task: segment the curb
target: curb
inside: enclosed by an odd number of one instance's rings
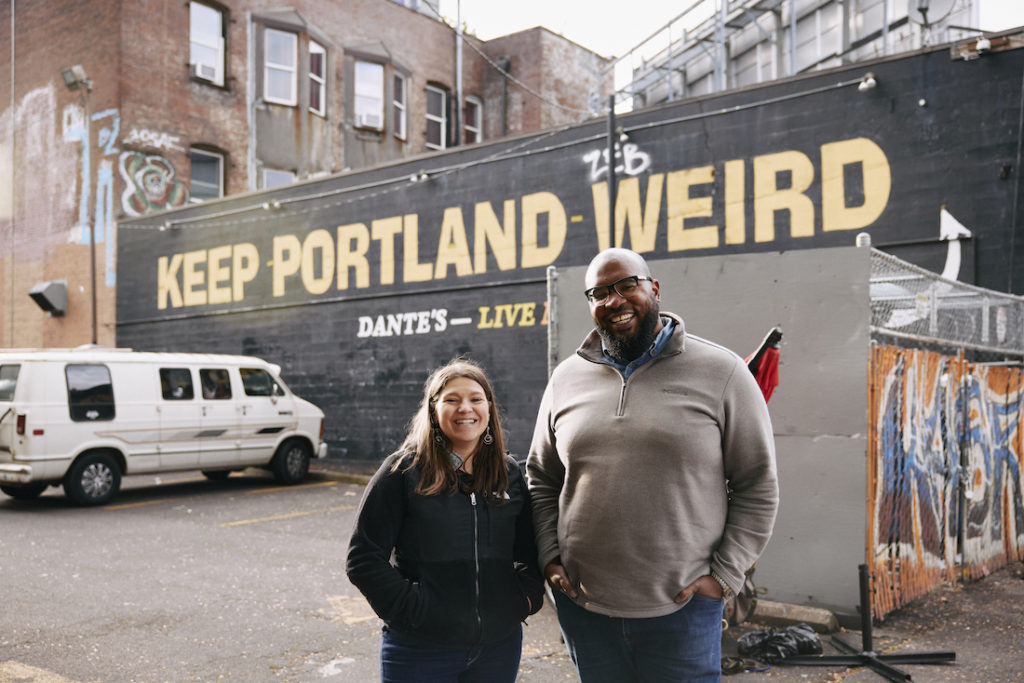
[[[755,609],[749,621],[772,626],[785,626],[806,623],[819,633],[830,633],[838,631],[840,625],[836,616],[830,611],[825,609],[770,601],[759,599]]]

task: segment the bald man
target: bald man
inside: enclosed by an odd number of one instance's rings
[[[540,563],[553,594],[566,646],[583,683],[718,681],[720,676],[722,600],[741,588],[745,572],[756,562],[770,537],[779,503],[773,434],[763,395],[742,359],[723,347],[686,332],[681,317],[660,310],[660,286],[641,255],[626,249],[608,249],[595,256],[585,275],[586,297],[595,325],[575,354],[556,367],[542,398],[527,464]]]

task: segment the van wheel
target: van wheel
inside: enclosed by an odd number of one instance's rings
[[[308,472],[311,455],[309,447],[302,441],[294,439],[285,442],[279,448],[271,462],[271,469],[281,483],[289,485],[298,483],[304,480]]]
[[[33,500],[39,497],[49,484],[37,484],[39,483],[20,486],[16,486],[4,485],[0,486],[0,491],[13,498],[19,500]]]
[[[121,476],[118,466],[112,457],[104,453],[90,453],[79,458],[69,470],[63,484],[65,494],[76,503],[87,506],[104,504],[112,499],[118,492],[121,480]]]

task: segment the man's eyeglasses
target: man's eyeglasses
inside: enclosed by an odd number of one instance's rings
[[[619,280],[609,285],[604,285],[595,287],[585,290],[584,294],[589,301],[593,303],[600,303],[607,299],[613,290],[621,296],[625,298],[635,293],[639,285],[639,281],[653,281],[652,277],[643,277],[634,275]]]

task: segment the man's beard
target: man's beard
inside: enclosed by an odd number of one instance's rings
[[[601,337],[608,352],[615,358],[628,363],[638,358],[649,349],[657,336],[655,332],[659,321],[659,311],[657,306],[652,306],[641,320],[636,333],[626,337],[617,337],[610,331],[601,326],[597,326],[597,330]]]

